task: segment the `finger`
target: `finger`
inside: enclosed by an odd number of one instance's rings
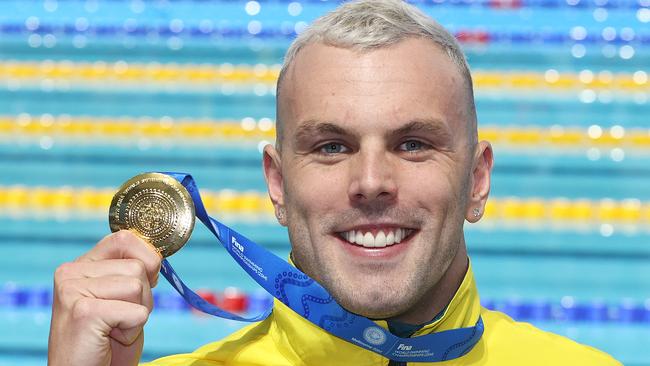
[[[113,275],[103,277],[93,278],[71,279],[64,282],[63,287],[65,302],[72,304],[82,297],[89,297],[98,299],[113,300],[117,300],[144,305],[150,312],[153,307],[153,299],[151,291],[146,279],[124,276]]]
[[[83,297],[76,302],[73,308],[73,319],[80,324],[89,325],[101,334],[109,336],[125,346],[132,344],[138,337],[142,331],[142,329],[148,318],[149,312],[145,306],[124,301],[116,300],[106,300],[87,297]],[[114,329],[119,329],[119,331],[114,331]]]
[[[154,288],[157,283],[149,283],[148,274],[144,263],[138,259],[109,259],[111,260],[93,261],[85,261],[66,263],[60,266],[55,273],[55,281],[63,281],[71,279],[89,278],[93,278],[116,275],[140,278]]]
[[[128,346],[132,345],[137,338],[141,337],[143,332],[143,326],[140,326],[127,329],[113,328],[109,335],[112,339],[124,346]]]
[[[111,348],[113,352],[111,359],[111,366],[135,365],[141,358],[144,340],[144,331],[141,331],[134,342],[127,346],[125,346],[115,340],[111,336]],[[119,349],[119,353],[114,351]]]
[[[139,259],[144,263],[150,283],[154,283],[161,265],[162,256],[156,251],[154,247],[133,233],[127,230],[121,230],[105,237],[98,242],[96,246],[77,260],[81,262],[86,261],[96,261],[108,259]]]
[[[97,290],[93,291],[97,296],[92,295],[88,290],[84,288],[88,282],[72,281],[73,280],[84,280],[82,279],[122,276],[127,283],[122,291],[134,291],[133,281],[138,279],[141,283],[141,299],[139,302],[146,306],[150,311],[153,307],[151,288],[155,283],[150,285],[144,264],[139,259],[115,259],[113,260],[105,260],[93,262],[76,262],[66,263],[57,268],[54,278],[54,289],[55,303],[60,303],[69,309],[80,296],[88,296],[109,298],[113,296],[109,294],[100,296],[102,288],[99,285]],[[111,289],[116,286],[111,286],[107,290]]]

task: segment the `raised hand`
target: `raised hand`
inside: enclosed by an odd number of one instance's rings
[[[152,288],[156,286],[162,258],[153,247],[131,232],[123,230],[107,236],[97,243],[91,250],[72,262],[62,264],[56,271],[54,277],[54,294],[48,353],[48,365],[53,366],[96,366],[117,365],[124,366],[137,365],[142,351],[144,337],[143,328],[153,307]]]

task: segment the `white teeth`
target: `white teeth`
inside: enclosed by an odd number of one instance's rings
[[[362,231],[356,231],[356,233],[355,240],[356,244],[364,245],[364,235],[360,232]]]
[[[367,232],[363,237],[363,246],[368,247],[374,247],[374,240],[375,242],[373,235],[369,232]]]
[[[395,243],[394,238],[395,238],[394,233],[393,231],[389,231],[389,232],[386,236],[386,245],[389,246],[394,244]]]
[[[374,246],[377,247],[384,247],[387,245],[386,241],[386,237],[383,231],[380,231],[374,239]]]
[[[360,230],[353,230],[341,233],[341,237],[350,243],[369,248],[373,248],[377,247],[380,248],[399,243],[412,232],[412,230],[406,229],[395,229],[393,230],[387,230],[387,234],[383,231],[378,231],[377,235],[373,236],[371,232],[366,232],[365,234]]]

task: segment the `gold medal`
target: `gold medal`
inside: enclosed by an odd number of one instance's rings
[[[144,173],[131,178],[119,188],[112,200],[109,212],[109,222],[111,231],[115,232],[124,229],[131,230],[153,245],[163,257],[168,257],[180,249],[188,240],[194,227],[195,213],[193,202],[186,188],[174,178],[165,174],[157,173]]]

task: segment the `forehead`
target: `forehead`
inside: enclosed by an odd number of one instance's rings
[[[282,82],[278,106],[278,115],[284,125],[283,129],[289,133],[302,121],[327,120],[363,126],[370,126],[377,123],[387,123],[413,119],[438,119],[450,124],[453,130],[453,124],[465,123],[467,106],[466,84],[458,68],[445,53],[429,40],[408,39],[391,46],[363,52],[316,43],[308,45],[298,53]]]

